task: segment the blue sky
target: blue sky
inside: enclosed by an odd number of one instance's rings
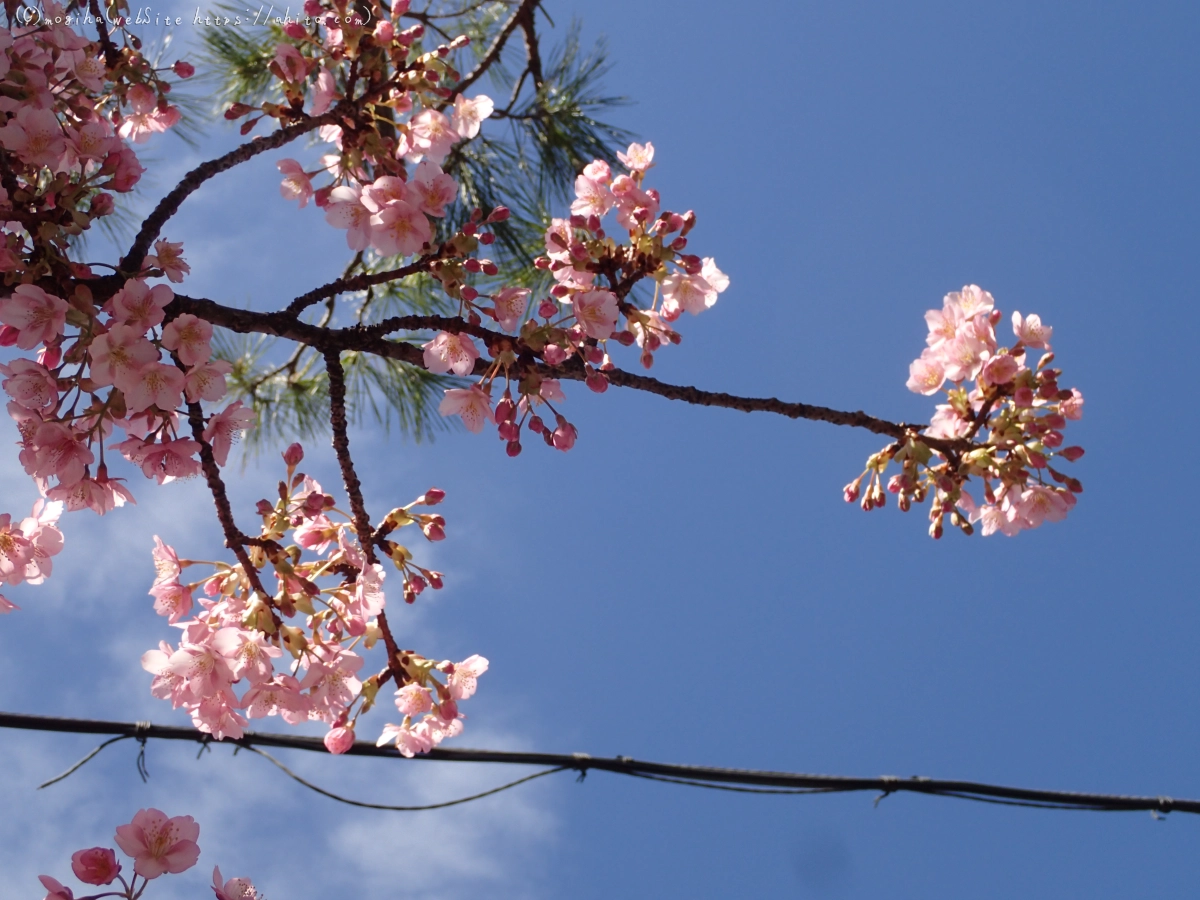
[[[1200,11],[1186,3],[642,4],[546,3],[560,30],[578,14],[588,38],[608,34],[614,66],[606,85],[636,100],[615,118],[658,148],[652,179],[669,207],[698,211],[690,248],[716,258],[733,283],[711,312],[685,323],[684,344],[661,352],[653,374],[668,381],[866,411],[895,420],[926,419],[932,404],[904,389],[908,363],[924,346],[923,312],[968,282],[988,288],[1004,311],[1038,312],[1054,329],[1058,363],[1088,401],[1071,439],[1089,451],[1073,468],[1087,489],[1068,521],[1015,537],[928,539],[923,511],[862,513],[839,496],[881,440],[829,425],[692,407],[616,389],[598,397],[574,386],[566,403],[581,439],[568,455],[530,448],[510,461],[493,437],[454,433],[418,447],[372,427],[354,433],[372,508],[404,502],[433,483],[447,490],[448,541],[427,550],[449,577],[446,590],[399,617],[414,646],[454,659],[477,651],[493,661],[457,746],[510,747],[809,772],[955,777],[1050,788],[1200,797],[1196,598],[1190,455],[1195,440],[1198,143],[1195,107]],[[201,823],[202,866],[155,896],[198,896],[211,865],[253,877],[269,897],[306,899],[361,886],[364,896],[540,898],[662,897],[1021,897],[1183,895],[1197,882],[1194,819],[1008,809],[919,796],[743,797],[593,774],[580,786],[567,775],[461,808],[412,817],[347,809],[295,788],[262,760],[151,744],[149,784],[136,778],[133,746],[117,745],[68,781],[35,795],[32,787],[91,749],[92,738],[5,733],[0,798],[14,814],[0,821],[0,895],[34,897],[37,871],[65,874],[70,851],[102,842],[141,805],[194,815]],[[219,537],[201,484],[137,485],[139,506],[102,521],[79,514],[65,520],[68,545],[47,585],[9,594],[24,609],[0,622],[0,708],[53,714],[176,721],[150,694],[137,656],[169,633],[147,598],[153,533],[195,556],[218,553]],[[278,199],[278,154],[223,177],[187,205],[165,234],[185,243],[193,270],[186,293],[270,309],[338,273],[345,259],[343,235]],[[512,770],[295,756],[286,760],[320,783],[384,802],[444,799],[513,777]],[[169,140],[150,145],[164,173],[143,195],[154,200],[187,168],[236,142],[220,124],[197,153]],[[277,476],[270,453],[233,489],[244,516]],[[19,513],[34,493],[12,457],[0,460],[3,506]],[[305,468],[336,486],[329,451],[313,445]]]

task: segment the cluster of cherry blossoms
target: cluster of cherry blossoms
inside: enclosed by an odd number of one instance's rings
[[[55,525],[60,513],[88,507],[101,514],[134,499],[119,478],[109,478],[104,449],[115,427],[124,429],[125,440],[108,445],[160,483],[199,472],[198,442],[178,435],[178,410],[183,402],[216,401],[224,395],[228,364],[211,360],[211,325],[186,314],[167,321],[165,309],[174,296],[167,284],[150,285],[147,279],[163,277],[179,283],[189,271],[179,244],[160,239],[133,277],[123,277],[98,300],[87,283],[97,278],[88,266],[69,260],[70,241],[113,210],[113,192],[130,192],[144,171],[128,142],[139,143],[177,123],[180,113],[165,100],[171,87],[139,52],[140,44],[119,25],[105,46],[82,37],[64,23],[63,8],[49,2],[34,25],[0,30],[0,150],[4,163],[0,193],[0,346],[27,352],[0,365],[0,387],[8,396],[7,410],[20,432],[20,462],[49,503],[40,500],[33,515],[14,528],[10,513],[0,513],[0,582],[41,582],[51,571],[50,557],[62,548],[62,535]],[[236,432],[251,422],[249,412],[233,407],[208,418],[206,428],[221,463]],[[184,78],[194,71],[182,61],[169,70]],[[0,596],[0,613],[15,608]],[[55,285],[71,286],[59,295]]]
[[[1063,446],[1066,423],[1082,418],[1083,396],[1076,388],[1060,388],[1061,369],[1052,368],[1051,329],[1035,314],[1012,313],[1012,329],[1017,341],[1010,347],[999,347],[994,328],[1003,320],[991,294],[972,284],[946,296],[942,310],[927,311],[927,347],[911,365],[907,387],[916,393],[932,396],[945,389],[947,403],[938,404],[930,426],[870,457],[863,474],[843,490],[847,503],[860,499],[864,511],[886,504],[883,477],[890,463],[901,465],[901,472],[889,478],[886,490],[896,495],[903,512],[932,493],[930,535],[940,539],[946,518],[969,535],[977,522],[985,536],[998,531],[1008,536],[1051,522],[1061,521],[1074,506],[1082,484],[1054,467],[1056,460],[1073,462],[1085,454],[1080,446]],[[972,476],[982,483],[982,502],[978,502],[964,487]],[[1043,351],[1035,365],[1027,357],[1030,350]]]
[[[241,737],[249,718],[279,715],[288,725],[318,719],[331,727],[324,742],[331,753],[343,753],[353,744],[358,716],[372,707],[382,685],[396,678],[395,703],[404,720],[385,727],[380,743],[394,741],[406,756],[425,751],[463,730],[458,704],[475,693],[477,677],[487,671],[488,661],[476,655],[458,663],[431,660],[392,645],[379,620],[386,607],[384,566],[368,558],[357,538],[352,517],[339,511],[319,483],[295,469],[304,456],[298,443],[284,453],[288,477],[280,483],[277,501],[260,500],[261,536],[250,541],[250,567],[180,559],[172,548],[156,538],[156,579],[150,590],[156,611],[182,632],[177,648],[165,642],[143,655],[142,666],[154,675],[152,694],[188,711],[197,727],[219,739]],[[386,554],[402,575],[404,600],[411,604],[426,587],[442,588],[442,574],[417,564],[410,549],[390,538],[395,531],[414,524],[431,542],[444,539],[444,517],[416,509],[439,504],[445,493],[432,488],[409,505],[392,510],[372,532],[369,545]],[[355,649],[370,650],[383,638],[390,662],[382,672],[360,680],[364,657]],[[184,570],[196,565],[212,566],[214,573],[191,583],[182,580]],[[273,595],[264,591],[260,571],[272,568],[277,586]],[[239,699],[233,688],[241,683],[247,688]],[[288,664],[277,671],[275,659]]]
[[[607,162],[595,160],[577,177],[571,217],[553,220],[545,235],[546,256],[535,261],[538,268],[549,271],[556,282],[544,299],[534,302],[529,289],[508,286],[486,297],[467,287],[462,292],[463,313],[471,326],[492,318],[511,338],[483,331],[493,361],[471,388],[448,390],[439,410],[444,415],[459,415],[470,431],[480,432],[486,424],[494,424],[511,457],[521,453],[520,434],[524,426],[557,450],[569,451],[577,439],[577,429],[553,405],[565,399],[559,379],[546,376],[546,371],[571,365],[581,367],[587,387],[600,394],[608,388],[607,372],[615,367],[608,353],[610,341],[641,347],[641,364],[650,369],[656,349],[681,340],[672,325],[685,311],[695,315],[711,307],[730,282],[712,260],[684,253],[696,214],[660,211],[660,194],[642,183],[654,157],[653,144],[634,144],[618,156],[629,172],[615,176]],[[457,333],[442,331],[423,347],[425,367],[436,373],[473,374],[480,352],[467,328]],[[630,300],[633,285],[649,277],[656,287],[648,307],[639,307]],[[618,243],[604,231],[603,219],[611,211],[628,240]],[[538,409],[545,405],[555,424],[546,423]],[[493,403],[493,388],[502,379],[499,400]]]
[[[77,879],[87,885],[103,887],[118,881],[123,889],[76,897],[72,889],[47,874],[38,877],[48,893],[43,900],[95,900],[100,897],[116,897],[136,900],[142,896],[149,882],[164,874],[180,874],[197,864],[200,851],[198,844],[199,826],[191,816],[168,817],[158,809],[140,809],[131,822],[117,827],[114,840],[121,851],[133,860],[133,874],[127,881],[113,849],[100,847],[79,850],[71,856],[71,869]],[[248,877],[223,880],[219,867],[214,867],[212,888],[218,900],[262,900]]]

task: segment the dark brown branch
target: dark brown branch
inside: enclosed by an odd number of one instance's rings
[[[337,457],[352,513],[356,532],[367,563],[376,563],[376,558],[372,540],[373,530],[364,503],[360,481],[356,473],[350,453],[347,429],[345,375],[340,360],[340,350],[329,348],[324,350],[324,358],[328,375],[330,404],[330,420],[333,434],[332,445]]]
[[[106,66],[110,70],[116,69],[120,63],[120,55],[110,36],[105,17],[101,12],[98,0],[89,0],[88,7],[95,21],[100,44],[102,48]]]
[[[321,350],[355,350],[420,366],[424,364],[421,348],[409,343],[384,339],[382,333],[399,330],[444,330],[454,333],[464,332],[480,338],[489,345],[501,341],[516,342],[512,336],[469,324],[460,319],[440,316],[412,316],[394,317],[372,326],[359,326],[343,329],[324,329],[301,322],[283,313],[262,313],[225,307],[210,300],[176,295],[172,308],[178,312],[187,312],[235,332],[267,334],[300,342]],[[663,382],[651,377],[614,369],[605,373],[612,385],[636,389],[691,404],[751,412],[768,412],[795,419],[806,419],[862,429],[902,441],[925,426],[890,422],[859,411],[844,411],[816,405],[765,398],[745,397]],[[536,364],[538,372],[547,377],[581,381],[586,377],[582,366],[576,362],[557,367]],[[959,441],[922,438],[922,442],[938,452],[949,453],[966,449],[969,445]],[[490,364],[481,359],[476,363],[476,373],[483,374]]]
[[[188,419],[194,439],[200,444],[201,466],[216,508],[217,517],[225,537],[225,546],[232,551],[242,566],[250,585],[261,597],[270,598],[260,580],[257,568],[251,562],[244,546],[252,541],[237,527],[225,487],[210,444],[204,437],[204,420],[202,407],[199,402],[188,402]]]
[[[443,248],[439,245],[436,249],[407,265],[399,268],[375,273],[367,273],[351,277],[343,277],[299,296],[289,303],[284,312],[295,317],[309,307],[338,294],[363,290],[372,286],[398,280],[417,273],[428,270],[430,263],[442,257]]]
[[[520,4],[498,34],[484,56],[473,70],[464,77],[454,88],[455,93],[461,94],[484,74],[499,58],[507,41],[526,15],[531,15],[541,0],[521,0]]]
[[[217,175],[268,151],[278,148],[313,130],[340,120],[347,111],[345,103],[318,117],[307,117],[302,121],[284,127],[268,136],[255,138],[220,157],[206,162],[187,173],[174,189],[164,197],[144,221],[132,246],[120,263],[118,268],[127,273],[138,272],[151,245],[160,234],[163,226],[178,210],[186,198],[204,183]]]
[[[595,770],[703,787],[742,785],[763,788],[781,788],[798,792],[878,792],[880,797],[905,792],[1011,805],[1085,811],[1149,811],[1161,814],[1173,812],[1200,814],[1200,800],[1178,799],[1166,795],[1152,796],[1121,795],[1021,788],[971,781],[915,777],[850,777],[647,762],[624,756],[605,758],[582,753],[564,754],[437,748],[414,758],[421,760],[510,764],[568,768],[581,772]],[[0,712],[0,727],[51,732],[77,733],[209,743],[212,737],[189,727],[62,718]],[[321,737],[246,732],[242,738],[223,741],[234,746],[269,746],[327,753]],[[356,741],[347,755],[402,758],[394,746],[378,747],[367,741]]]
[[[524,34],[527,57],[527,68],[533,79],[535,89],[540,90],[544,84],[544,80],[538,40],[535,29],[535,22],[534,7],[531,6],[525,11],[520,23]]]

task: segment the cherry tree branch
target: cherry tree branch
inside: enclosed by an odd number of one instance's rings
[[[418,315],[393,317],[373,325],[331,330],[304,323],[287,313],[266,313],[230,308],[204,298],[193,298],[177,294],[169,310],[190,313],[236,333],[273,335],[306,344],[323,352],[353,350],[423,367],[423,351],[414,344],[386,339],[383,335],[395,331],[443,330],[453,333],[468,333],[491,346],[503,343],[516,344],[517,338],[451,317]],[[926,426],[891,422],[862,412],[838,410],[823,406],[777,399],[748,397],[664,382],[652,377],[615,368],[604,373],[612,385],[640,390],[694,405],[724,408],[746,412],[768,412],[794,419],[805,419],[867,430],[902,442]],[[544,376],[582,382],[587,374],[577,361],[553,368],[537,361],[532,365]],[[938,452],[953,453],[969,448],[967,442],[923,437],[922,442]],[[490,364],[482,359],[475,364],[478,375],[486,372]]]
[[[397,280],[428,270],[433,261],[444,258],[444,247],[440,245],[433,250],[406,266],[395,269],[340,278],[297,297],[283,310],[286,314],[297,316],[310,306],[341,293],[364,290],[372,286]]]
[[[521,23],[526,15],[531,15],[541,0],[523,0],[498,34],[483,57],[473,70],[464,77],[454,88],[455,93],[460,94],[481,77],[499,58],[510,36]]]
[[[138,272],[151,245],[160,234],[163,226],[179,209],[186,198],[213,177],[268,151],[284,146],[299,137],[325,125],[334,123],[347,113],[348,103],[344,102],[318,117],[307,117],[302,121],[285,126],[269,135],[258,137],[217,158],[203,163],[192,170],[162,199],[144,221],[130,249],[120,261],[119,268],[125,272]]]
[[[233,552],[241,565],[252,588],[263,598],[271,597],[263,586],[257,571],[244,547],[253,541],[237,527],[224,483],[210,443],[204,436],[204,419],[202,405],[198,402],[189,402],[187,406],[189,422],[194,439],[200,446],[201,467],[214,502],[218,519],[225,537],[225,546]]]

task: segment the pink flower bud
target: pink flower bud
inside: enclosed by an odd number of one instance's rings
[[[520,434],[520,428],[514,421],[503,421],[498,427],[498,435],[502,440],[511,441],[518,441]]]
[[[498,206],[494,208],[485,221],[489,223],[501,222],[507,220],[510,216],[510,210],[506,207],[502,206]]]
[[[114,209],[114,199],[113,195],[106,192],[100,192],[92,198],[89,210],[89,214],[94,218],[105,216],[111,214]]]
[[[555,448],[565,452],[570,450],[574,446],[577,439],[577,429],[572,425],[563,419],[551,436],[552,444]]]
[[[290,22],[284,26],[283,31],[287,36],[296,40],[302,40],[308,36],[307,31],[301,23],[297,22]]]
[[[688,243],[687,238],[679,237],[673,240],[669,246],[673,251],[681,251],[685,249]]]
[[[593,372],[586,377],[585,382],[588,388],[596,393],[603,393],[608,389],[609,383],[607,378],[604,374],[597,372]]]
[[[443,525],[432,523],[426,523],[422,526],[422,530],[428,540],[433,541],[445,540],[445,534]]]
[[[393,19],[397,19],[406,13],[410,6],[409,0],[394,0],[394,1],[391,7],[391,15]]]
[[[477,273],[482,270],[482,265],[478,259],[470,258],[464,263],[464,267],[468,272]]]
[[[509,457],[516,457],[522,452],[522,446],[518,440],[510,440],[506,446],[506,452]]]
[[[282,455],[286,465],[292,467],[297,465],[304,459],[304,452],[301,444],[297,443],[293,443],[284,451]]]
[[[543,357],[547,365],[554,366],[560,365],[568,359],[568,352],[556,344],[551,344],[546,346],[543,352]]]
[[[1083,456],[1085,452],[1083,447],[1078,446],[1070,446],[1063,449],[1057,454],[1070,461],[1074,462]]]
[[[1054,449],[1062,445],[1064,438],[1061,432],[1051,430],[1042,437],[1042,443],[1049,448]]]
[[[38,362],[48,369],[54,369],[61,363],[62,353],[60,346],[46,346],[38,353]]]
[[[324,745],[331,754],[344,754],[353,746],[355,739],[355,734],[352,728],[346,727],[338,727],[330,730],[324,738]]]
[[[439,714],[442,719],[447,722],[452,722],[458,718],[458,711],[456,701],[448,697],[438,705]]]
[[[310,17],[319,17],[325,11],[318,0],[305,0],[304,7],[305,14]]]
[[[486,232],[479,235],[478,240],[485,245],[491,245],[495,239],[495,235],[490,232]]]
[[[555,303],[549,300],[544,300],[539,303],[537,314],[541,317],[549,319],[556,315],[559,310],[559,306]]]
[[[274,507],[267,499],[260,499],[256,505],[256,512],[261,516],[268,516],[274,514]]]
[[[423,592],[427,585],[426,579],[419,575],[414,575],[409,580],[409,584],[414,593],[418,595]]]
[[[509,395],[505,395],[497,404],[495,411],[495,417],[497,421],[502,422],[508,421],[512,418],[516,408],[515,404]]]
[[[173,67],[175,74],[181,78],[191,78],[195,73],[195,69],[193,65],[185,61],[180,60],[175,63]]]
[[[78,879],[87,884],[100,886],[112,883],[117,877],[121,868],[112,849],[96,847],[75,852],[72,856],[72,870]]]
[[[1028,408],[1032,406],[1033,402],[1033,391],[1028,387],[1020,387],[1014,392],[1013,399],[1014,404],[1019,408]]]
[[[640,358],[641,365],[648,370],[652,368],[654,360],[653,354],[648,350],[643,352]]]
[[[860,481],[856,481],[846,485],[843,489],[843,497],[845,502],[850,503],[854,502],[858,499],[860,488]]]
[[[463,287],[461,291],[462,298],[468,302],[473,302],[479,295],[476,289],[468,285]]]
[[[543,420],[535,415],[529,419],[528,427],[531,432],[537,433],[541,433],[544,431],[545,427]]]

